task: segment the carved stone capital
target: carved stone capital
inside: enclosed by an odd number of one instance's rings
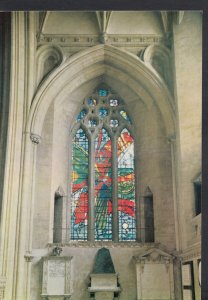
[[[27,263],[28,262],[32,262],[32,261],[34,257],[29,250],[27,253],[26,251],[26,255],[25,253],[24,257]]]
[[[30,134],[30,138],[32,142],[32,143],[38,145],[41,141],[41,136],[37,134],[32,133]]]
[[[172,144],[176,142],[176,137],[173,133],[172,135],[167,136],[167,140],[169,144]]]
[[[100,39],[101,43],[105,44],[108,40],[108,37],[106,33],[104,32],[103,32],[100,37]]]
[[[52,255],[55,256],[60,256],[62,251],[64,250],[62,248],[57,246],[58,247],[55,247],[52,251]]]

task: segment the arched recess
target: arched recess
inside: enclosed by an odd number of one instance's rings
[[[27,125],[27,131],[41,136],[41,130],[46,113],[50,105],[54,100],[61,101],[68,96],[75,90],[87,82],[102,76],[111,77],[119,81],[121,85],[125,86],[136,94],[140,100],[144,102],[148,108],[154,103],[158,108],[164,121],[165,127],[167,131],[167,135],[174,135],[174,108],[172,98],[166,86],[138,57],[123,50],[107,45],[99,45],[94,47],[90,48],[72,56],[57,68],[42,84],[37,91],[33,101]]]
[[[59,46],[55,46],[43,45],[45,46],[40,46],[37,51],[36,58],[37,56],[37,67],[36,82],[36,86],[40,83],[42,79],[50,73],[54,68],[59,66],[63,60],[63,54],[61,48],[57,47]]]
[[[158,110],[160,121],[164,128],[163,135],[151,142],[153,150],[155,143],[158,150],[160,148],[159,144],[163,137],[162,144],[168,135],[174,135],[174,110],[172,98],[165,84],[139,59],[135,56],[124,51],[108,45],[99,45],[74,55],[64,62],[47,77],[37,91],[33,101],[27,126],[27,131],[31,135],[41,136],[43,127],[48,110],[55,106],[56,110],[60,110],[58,122],[60,123],[61,111],[70,106],[70,121],[66,125],[70,130],[70,123],[78,112],[82,101],[100,82],[104,82],[117,92],[124,99],[128,99],[128,107],[132,112],[132,116],[136,125],[138,117],[138,110],[133,109],[137,104],[142,103],[142,107],[149,113],[149,118],[151,118],[151,112]],[[145,141],[145,146],[141,151],[145,160],[148,161],[146,156],[149,140],[149,136],[143,134],[143,139],[140,144]],[[53,188],[46,193],[42,192],[43,195],[55,194]],[[156,167],[159,168],[160,161],[157,158]],[[161,180],[161,176],[153,180],[157,185],[157,180]],[[139,121],[140,131],[145,129],[141,127],[142,121]],[[32,198],[41,198],[33,193],[32,193]],[[56,140],[54,150],[60,143]],[[54,212],[50,212],[51,217]],[[62,157],[61,154],[56,157]],[[56,186],[57,182],[52,184]],[[35,169],[34,163],[32,168]],[[57,133],[56,138],[59,139]],[[152,128],[155,126],[151,124]],[[51,224],[51,221],[47,222]]]
[[[171,92],[173,92],[173,88],[172,77],[173,79],[171,64],[171,55],[170,51],[167,47],[160,45],[149,45],[145,50],[143,54],[143,59],[146,65],[155,72],[157,76],[161,78],[166,83],[169,88]]]

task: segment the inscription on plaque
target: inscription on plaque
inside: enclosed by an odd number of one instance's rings
[[[67,299],[71,297],[72,290],[70,289],[72,288],[71,281],[71,262],[72,256],[56,256],[52,255],[54,256],[48,256],[43,258],[43,271],[42,292],[41,296],[43,299],[54,300]]]
[[[182,266],[182,273],[183,285],[186,286],[190,286],[192,285],[191,276],[191,268],[190,264],[186,264]]]
[[[143,298],[146,299],[169,299],[170,293],[170,288],[169,275],[167,274],[166,267],[164,264],[145,264],[144,269],[142,273],[141,279],[142,285],[142,290]]]
[[[48,264],[49,271],[48,269],[49,277],[64,277],[65,275],[65,262],[56,260],[52,261],[49,261],[49,266]]]
[[[193,299],[192,296],[192,290],[184,289],[183,292],[183,299],[186,300],[192,300]]]
[[[49,260],[48,263],[48,284],[47,288],[49,296],[50,295],[59,295],[64,294],[65,290],[65,261],[57,260]]]

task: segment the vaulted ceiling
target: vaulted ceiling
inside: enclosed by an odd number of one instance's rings
[[[59,35],[82,34],[99,35],[106,34],[110,35],[112,34],[123,35],[121,34],[129,35],[148,34],[165,35],[169,32],[172,19],[175,13],[170,11],[96,11],[92,12],[88,11],[52,11],[50,12],[40,12],[39,15],[38,36],[42,34]]]
[[[66,52],[72,54],[89,47],[97,45],[101,43],[119,47],[137,55],[150,45],[159,44],[167,47],[171,47],[171,34],[173,21],[179,23],[182,21],[184,12],[180,11],[175,12],[171,11],[48,11],[46,12],[37,12],[37,39],[38,45],[58,45]]]

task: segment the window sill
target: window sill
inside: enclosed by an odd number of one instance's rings
[[[146,246],[158,247],[160,243],[147,243],[135,241],[124,241],[120,242],[106,241],[97,241],[93,242],[87,241],[68,241],[70,242],[60,243],[48,243],[48,247],[56,247],[54,246],[63,247],[74,247],[89,248],[87,247],[94,248],[106,247],[115,248],[124,248],[128,247],[133,248],[140,248]]]

